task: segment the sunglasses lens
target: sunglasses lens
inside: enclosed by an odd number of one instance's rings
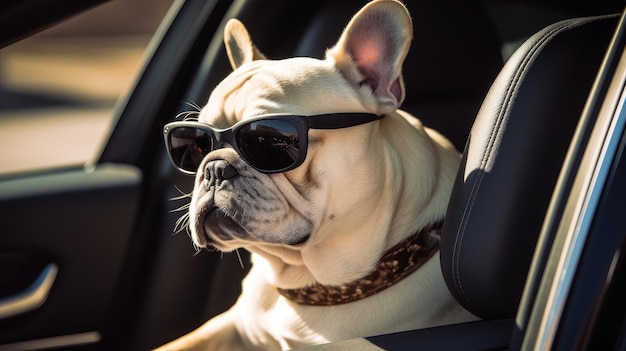
[[[176,127],[170,131],[169,136],[168,145],[170,154],[176,166],[183,170],[190,172],[196,172],[202,160],[212,149],[212,138],[207,132],[197,128],[191,127]]]
[[[292,166],[298,162],[300,154],[299,145],[299,136],[296,127],[287,121],[267,119],[253,122],[241,127],[237,132],[236,141],[242,155],[246,161],[260,170],[272,172],[281,171]]]

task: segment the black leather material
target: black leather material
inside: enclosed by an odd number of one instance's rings
[[[539,32],[522,45],[506,64],[492,85],[475,121],[468,139],[450,202],[441,241],[441,263],[447,285],[458,301],[472,313],[484,319],[510,318],[515,315],[533,253],[549,201],[572,136],[618,19],[617,17],[594,17],[569,20],[557,23]]]

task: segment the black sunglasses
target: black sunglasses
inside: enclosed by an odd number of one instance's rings
[[[307,150],[309,129],[339,129],[367,123],[384,118],[382,116],[366,113],[336,113],[307,116],[283,114],[273,114],[263,115],[238,122],[228,129],[218,129],[197,121],[177,121],[166,124],[164,128],[165,144],[173,164],[182,172],[188,174],[195,174],[205,156],[212,151],[222,147],[224,143],[229,144],[250,166],[263,173],[274,173],[283,172],[296,168],[305,161]]]

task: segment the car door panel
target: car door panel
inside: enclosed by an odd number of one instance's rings
[[[29,289],[37,287],[37,280],[52,276],[49,292],[40,305],[25,310],[21,313],[5,314],[5,318],[0,319],[0,345],[24,340],[98,332],[105,320],[124,260],[127,246],[131,237],[140,195],[141,173],[136,167],[110,164],[99,166],[91,171],[77,169],[13,179],[0,182],[0,222],[2,226],[2,241],[0,245],[0,309]]]

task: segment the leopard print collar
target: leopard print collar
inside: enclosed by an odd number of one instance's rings
[[[420,267],[439,250],[439,240],[442,228],[444,222],[438,222],[422,229],[415,234],[394,246],[382,256],[375,271],[351,283],[339,286],[326,286],[319,284],[296,289],[285,289],[277,288],[278,292],[288,299],[298,304],[321,306],[337,305],[356,301],[373,295],[397,283]]]

